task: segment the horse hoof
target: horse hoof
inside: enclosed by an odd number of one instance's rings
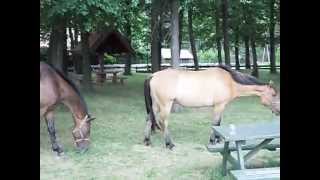
[[[150,139],[146,138],[144,140],[144,144],[147,146],[151,145],[151,143]]]
[[[171,143],[170,144],[166,144],[166,148],[171,149],[169,150],[173,150],[173,148],[175,145]]]
[[[64,157],[65,155],[65,153],[63,152],[57,152],[57,156],[60,157]]]

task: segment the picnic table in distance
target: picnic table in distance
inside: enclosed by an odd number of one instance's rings
[[[111,74],[112,83],[116,84],[118,81],[119,78],[122,84],[123,83],[123,79],[125,79],[123,76],[123,78],[118,75],[124,71],[120,69],[108,69],[106,70],[102,71],[104,72],[99,71],[95,71],[95,72],[97,76],[97,82],[103,83],[106,79],[107,81],[109,77],[108,74]]]

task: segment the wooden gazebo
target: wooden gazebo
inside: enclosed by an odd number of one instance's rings
[[[107,30],[95,32],[90,33],[89,38],[89,46],[90,52],[92,52],[95,58],[95,61],[99,63],[100,65],[99,72],[97,72],[97,75],[98,81],[104,82],[106,77],[106,73],[104,71],[104,62],[103,58],[105,53],[112,54],[129,54],[133,55],[135,53],[129,42],[129,40],[118,31],[109,29],[110,30]],[[81,54],[81,44],[80,44],[71,51],[76,54]]]

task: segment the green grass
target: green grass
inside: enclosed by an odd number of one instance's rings
[[[143,93],[143,84],[146,74],[135,74],[129,78],[124,86],[108,83],[101,87],[95,87],[95,93],[84,94],[91,114],[97,118],[92,124],[91,138],[92,142],[89,151],[84,154],[77,154],[74,148],[71,132],[73,125],[71,115],[65,107],[59,107],[56,112],[56,126],[59,142],[63,145],[67,159],[58,159],[51,151],[51,147],[45,121],[40,121],[40,176],[42,180],[49,179],[83,180],[130,179],[209,179],[217,180],[222,179],[232,179],[228,176],[222,178],[221,171],[222,157],[218,154],[209,153],[205,147],[208,141],[212,116],[210,108],[193,109],[185,108],[180,113],[175,113],[170,116],[169,126],[176,148],[172,151],[165,149],[163,137],[158,133],[152,136],[152,147],[145,147],[142,142],[146,116]],[[222,124],[235,123],[233,124],[261,121],[271,121],[274,117],[270,111],[261,105],[257,97],[245,97],[231,103],[226,109]],[[274,166],[280,164],[280,153],[263,151],[251,162],[252,166]],[[261,79],[266,81],[271,79],[279,85],[279,75],[270,76],[268,72],[260,71]]]

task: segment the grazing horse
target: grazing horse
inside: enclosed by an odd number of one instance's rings
[[[73,116],[75,126],[72,132],[76,147],[79,151],[84,152],[88,149],[89,145],[90,130],[91,124],[91,120],[96,119],[89,115],[87,107],[85,102],[83,98],[78,90],[75,85],[60,72],[52,66],[42,62],[40,62],[40,119],[43,118],[46,120],[48,130],[52,146],[52,150],[59,156],[63,154],[63,150],[61,145],[59,145],[56,139],[56,133],[54,123],[54,115],[53,113],[58,104],[62,103],[62,104],[66,105],[71,112]]]
[[[145,131],[144,143],[148,146],[151,142],[150,138],[151,132],[156,128],[160,129],[164,136],[166,147],[170,149],[174,147],[168,128],[168,116],[170,113],[172,105],[175,102],[186,107],[213,107],[213,119],[212,124],[216,126],[220,125],[222,114],[227,104],[228,104],[236,98],[243,96],[259,96],[263,105],[269,107],[275,114],[280,115],[280,95],[272,85],[259,82],[257,79],[252,76],[232,70],[230,67],[221,65],[217,67],[201,71],[189,71],[173,69],[168,69],[157,72],[151,75],[150,79],[145,80],[144,87],[145,102],[148,115]],[[210,143],[214,144],[221,139],[213,133],[210,138]]]

